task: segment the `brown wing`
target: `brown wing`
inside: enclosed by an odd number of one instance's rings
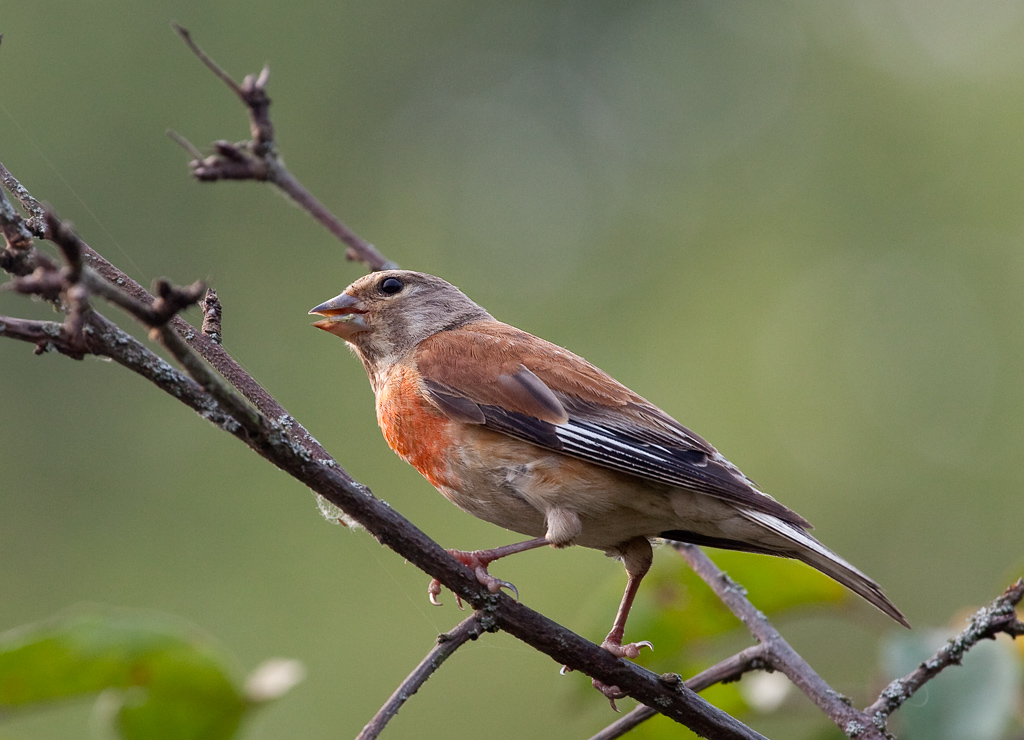
[[[707,442],[678,423],[673,418],[580,357],[556,345],[497,321],[462,326],[457,332],[443,332],[419,344],[415,359],[428,399],[448,417],[467,423],[478,424],[543,447],[654,482],[697,491],[748,508],[768,513],[801,527],[810,527],[806,521],[762,492]]]

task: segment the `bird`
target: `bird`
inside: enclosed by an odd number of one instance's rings
[[[600,646],[618,657],[636,658],[649,641],[623,643],[627,618],[638,589],[653,560],[652,543],[667,540],[801,560],[845,586],[902,625],[911,626],[877,583],[810,535],[811,523],[764,492],[706,441],[658,407],[573,352],[498,320],[449,282],[423,272],[389,269],[369,273],[308,313],[322,317],[312,325],[344,339],[363,364],[375,396],[378,423],[389,446],[452,503],[472,515],[532,539],[488,550],[452,551],[491,592],[514,587],[490,574],[487,566],[501,557],[547,545],[560,549],[574,545],[600,550],[624,563],[628,582],[610,631]],[[622,692],[594,681],[613,702]],[[431,602],[441,591],[436,580],[429,587]]]

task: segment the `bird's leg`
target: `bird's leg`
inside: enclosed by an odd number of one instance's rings
[[[468,551],[454,550],[447,550],[451,555],[474,571],[478,581],[492,593],[496,593],[503,588],[507,588],[513,592],[518,600],[518,592],[514,585],[506,581],[501,580],[489,574],[487,569],[490,563],[507,556],[540,547],[549,543],[545,537],[539,537],[526,541],[485,550]],[[441,582],[437,579],[433,579],[428,588],[428,592],[431,603],[435,605],[440,605],[437,599],[441,591]],[[456,598],[461,609],[461,600],[456,593]]]
[[[638,537],[621,546],[618,552],[624,563],[628,578],[625,591],[614,620],[612,628],[600,646],[615,656],[635,659],[639,655],[641,648],[647,647],[653,650],[653,645],[648,641],[622,644],[627,619],[641,581],[649,570],[653,560],[653,554],[650,543],[646,538]],[[608,698],[616,712],[615,700],[626,696],[617,686],[609,686],[593,678],[592,684]]]
[[[638,657],[641,647],[654,648],[648,640],[635,643],[622,644],[627,619],[643,575],[629,574],[626,588],[611,630],[600,646],[617,657],[626,657],[632,659]]]

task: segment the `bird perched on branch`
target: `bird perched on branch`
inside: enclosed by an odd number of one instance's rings
[[[876,583],[809,535],[810,523],[762,491],[702,438],[598,368],[565,349],[499,321],[448,282],[426,273],[387,269],[364,276],[347,287],[343,293],[309,311],[324,317],[312,325],[343,338],[361,359],[375,394],[378,422],[389,445],[455,505],[480,518],[535,539],[486,551],[454,552],[492,592],[510,585],[487,572],[487,566],[497,558],[548,544],[557,548],[576,545],[599,549],[623,562],[629,580],[612,628],[601,645],[616,656],[635,658],[646,642],[623,644],[626,619],[638,588],[652,561],[652,540],[657,538],[799,559],[838,581],[906,627],[909,623]],[[595,684],[613,699],[618,690]],[[440,592],[440,584],[431,583],[431,600]]]

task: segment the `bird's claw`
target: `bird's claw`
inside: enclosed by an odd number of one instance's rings
[[[610,686],[596,679],[592,679],[592,686],[603,694],[609,701],[612,709],[616,712],[620,712],[615,703],[617,699],[625,698],[628,695],[617,686]]]
[[[442,586],[439,580],[435,578],[431,580],[430,584],[428,586],[428,596],[432,605],[436,606],[440,606],[443,604],[436,598],[441,594]]]
[[[490,593],[495,594],[504,588],[510,590],[518,602],[519,598],[518,591],[514,585],[509,582],[499,579],[488,572],[487,567],[495,557],[492,551],[471,551],[447,550],[452,556],[473,570],[479,583],[487,588]]]
[[[439,601],[437,597],[440,595],[442,588],[441,582],[436,578],[432,579],[428,587],[428,596],[432,605],[437,606],[442,606],[442,602]],[[457,605],[460,610],[464,609],[462,601],[458,594],[453,594],[456,599]]]
[[[475,571],[477,579],[482,585],[486,586],[491,593],[497,593],[502,589],[507,589],[512,592],[516,601],[519,602],[519,594],[517,589],[512,583],[502,580],[490,575],[484,568],[477,568]]]

